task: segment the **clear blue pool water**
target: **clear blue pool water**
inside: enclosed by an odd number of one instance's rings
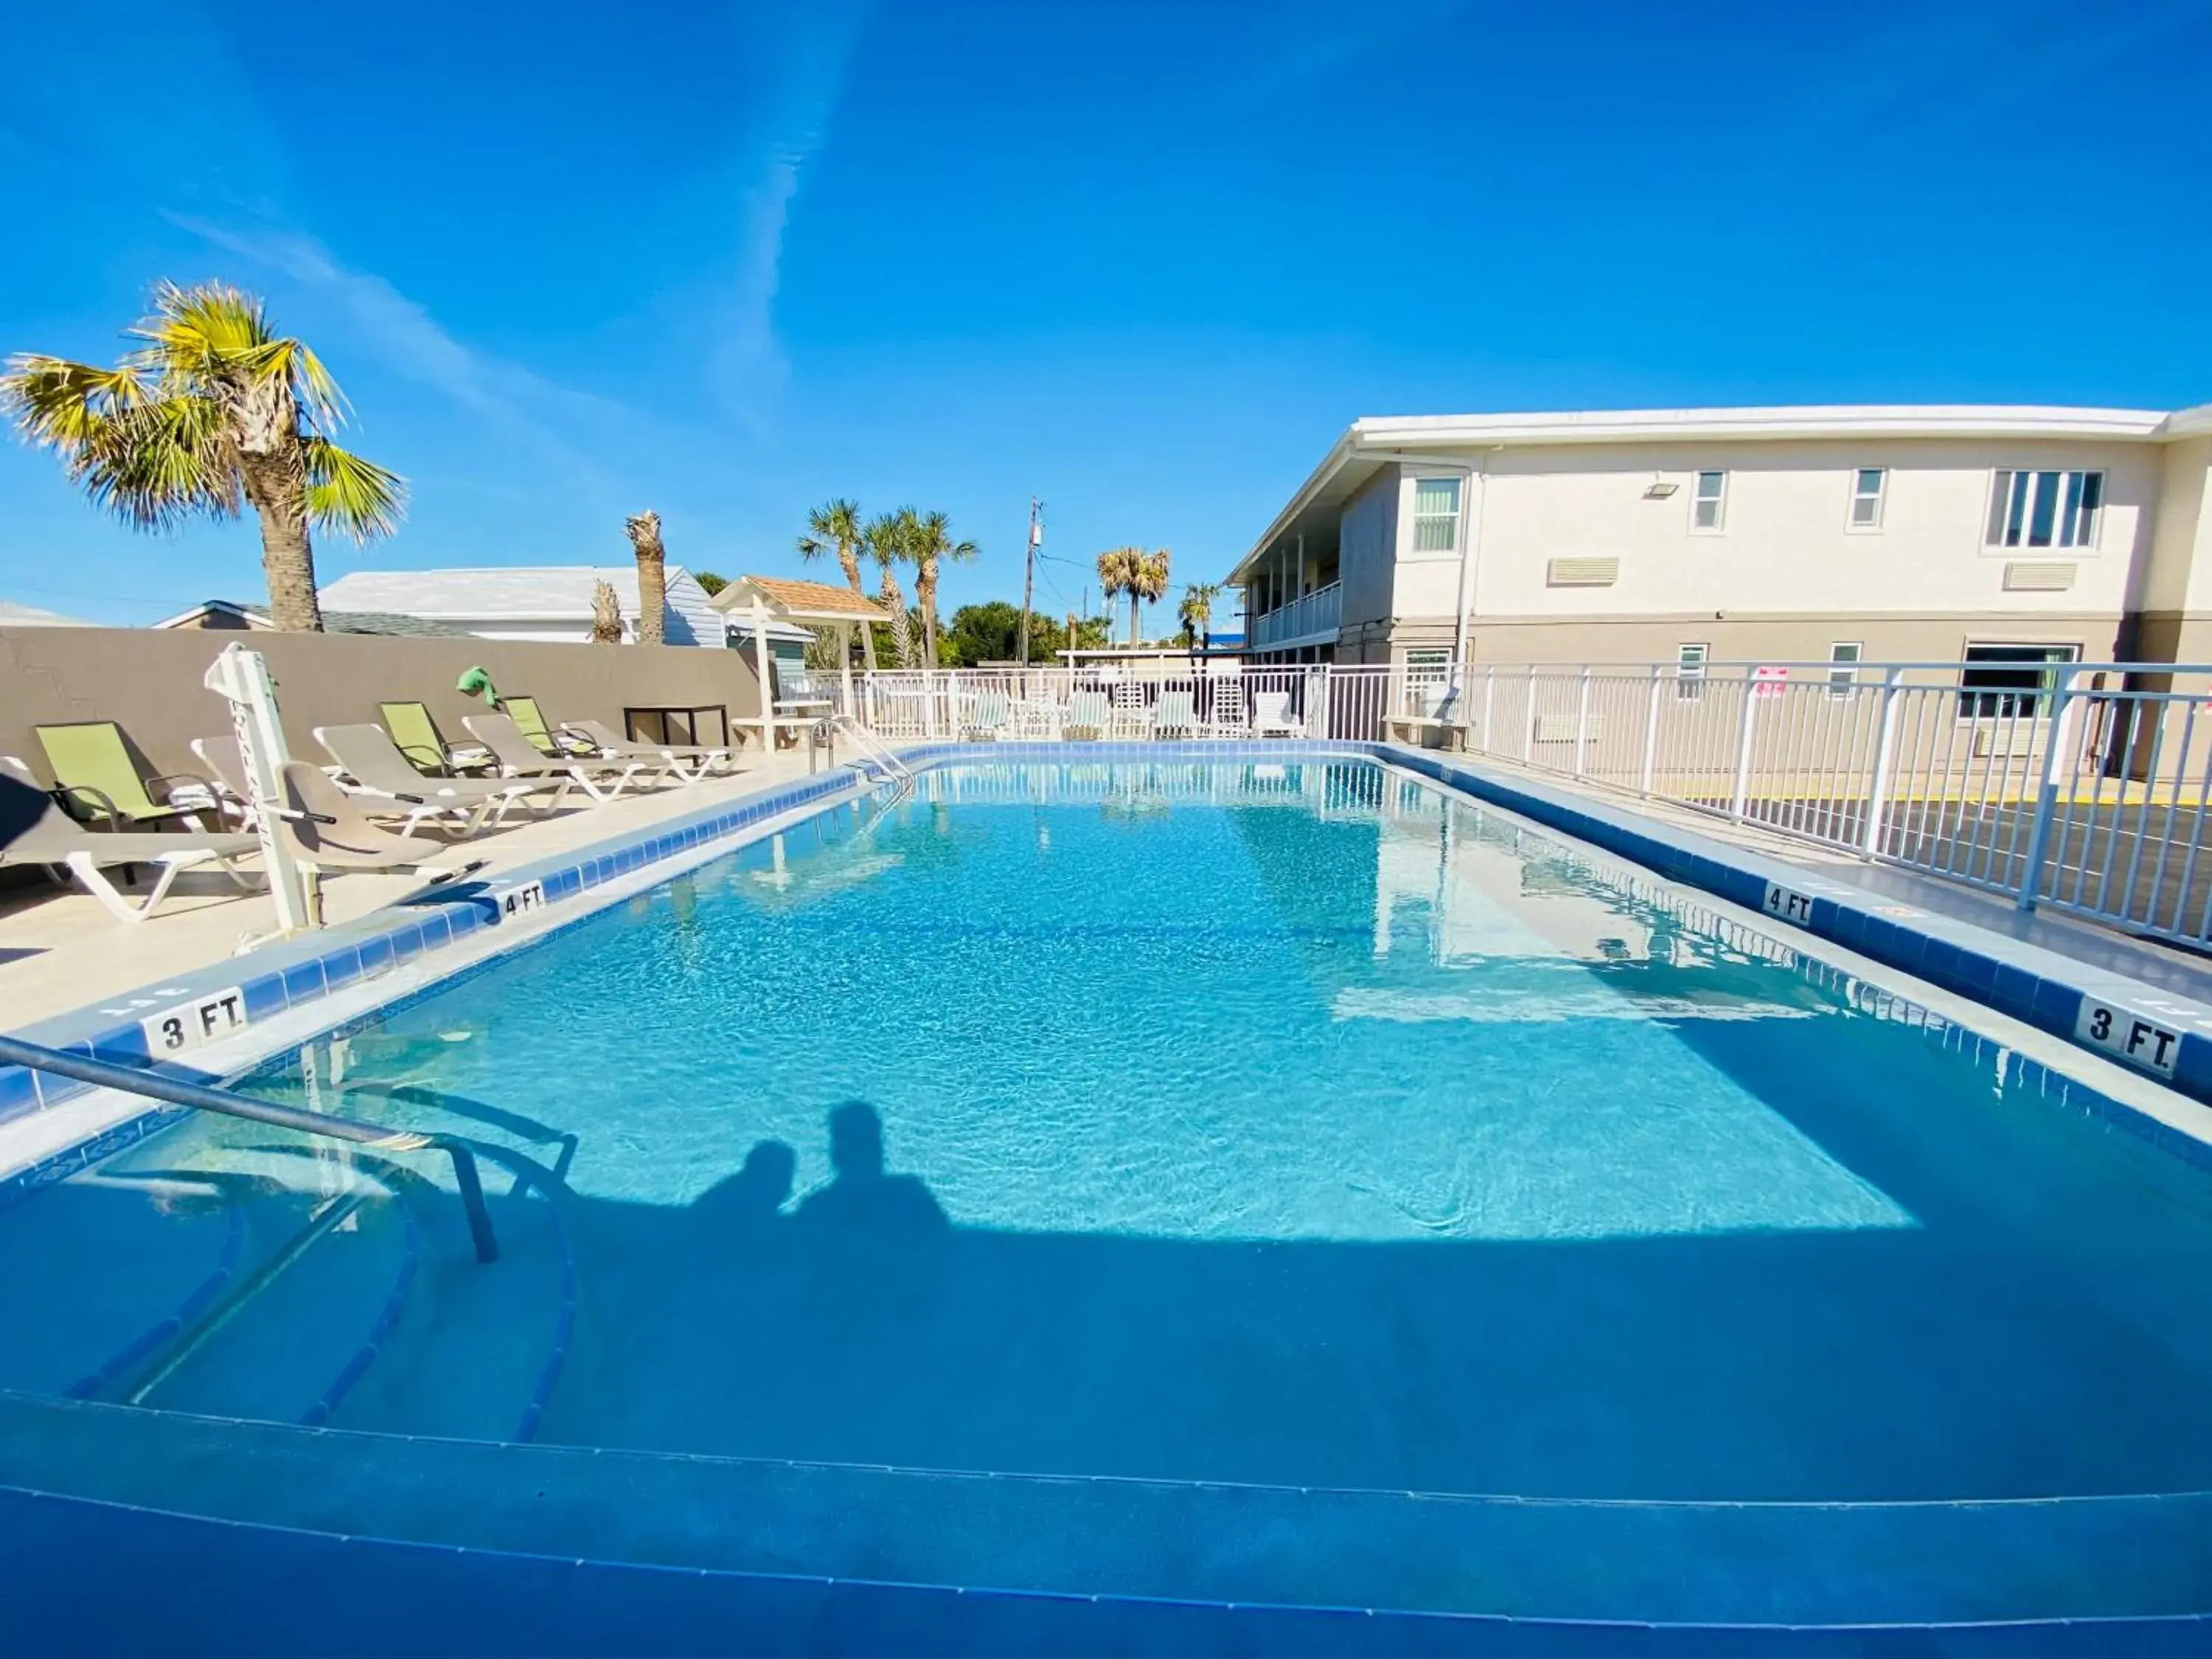
[[[510,1259],[488,1273],[467,1263],[452,1219],[425,1206],[412,1301],[332,1423],[501,1438],[557,1344],[540,1443],[954,1469],[1598,1498],[1854,1500],[2136,1493],[2212,1487],[2211,1185],[2203,1173],[2034,1086],[1990,1043],[1853,1010],[1841,979],[1517,821],[1361,762],[1322,764],[951,768],[883,817],[847,807],[584,921],[256,1079],[264,1092],[507,1145],[560,1172],[561,1200],[504,1199]],[[374,1310],[407,1259],[384,1194],[331,1247],[360,1281],[301,1276],[302,1304]],[[221,1210],[187,1194],[131,1212],[175,1247],[161,1294],[173,1304],[229,1237]],[[192,1169],[225,1146],[203,1129],[112,1174]],[[241,1384],[210,1360],[166,1386],[198,1410]],[[297,1350],[300,1313],[230,1340]]]

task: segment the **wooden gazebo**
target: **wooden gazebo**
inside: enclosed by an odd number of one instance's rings
[[[836,625],[838,629],[843,708],[849,713],[854,707],[851,681],[851,631],[854,626],[890,622],[890,613],[881,605],[845,587],[795,579],[748,575],[732,580],[710,600],[712,606],[729,617],[750,620],[762,695],[761,722],[764,750],[773,751],[778,718],[774,711],[767,635],[769,623],[777,622],[811,626]],[[792,717],[783,723],[796,726],[808,723],[804,717]]]

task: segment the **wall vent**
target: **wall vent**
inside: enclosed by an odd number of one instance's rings
[[[1620,560],[1616,557],[1561,557],[1550,560],[1547,565],[1547,586],[1607,586],[1614,585],[1618,578]]]
[[[1538,744],[1573,743],[1577,736],[1578,715],[1571,714],[1538,714],[1533,737]],[[1602,738],[1603,720],[1601,714],[1591,714],[1581,726],[1581,735],[1584,743],[1594,744]]]
[[[2073,588],[2078,567],[2073,562],[2014,562],[2006,563],[2002,586],[2005,590],[2015,592],[2063,592]]]

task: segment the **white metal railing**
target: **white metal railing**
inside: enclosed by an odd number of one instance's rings
[[[858,721],[878,740],[1304,738],[1445,744],[2003,893],[2025,907],[2051,905],[2159,936],[2212,945],[2212,665],[2021,663],[1545,665],[1470,668],[1455,690],[1449,666],[1248,665],[1164,659],[1075,666],[876,673],[854,678]]]
[[[1333,636],[1338,632],[1341,610],[1341,582],[1333,582],[1271,611],[1260,614],[1250,620],[1249,644],[1252,648],[1269,648],[1313,636]]]
[[[2001,892],[2026,908],[2049,904],[2160,937],[2212,941],[2212,848],[2204,845],[2212,789],[2212,668],[2198,665],[1957,662],[1892,664],[1799,663],[1486,667],[1472,670],[1443,732],[1473,750]]]

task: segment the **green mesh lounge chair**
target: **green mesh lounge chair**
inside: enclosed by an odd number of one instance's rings
[[[219,796],[208,780],[191,773],[142,777],[115,722],[92,721],[34,727],[52,769],[57,792],[82,817],[119,830],[181,822],[197,830],[203,817],[216,817]]]
[[[115,831],[94,834],[66,813],[38,785],[27,769],[13,757],[0,757],[0,865],[39,865],[67,869],[105,908],[125,921],[142,921],[164,902],[179,873],[211,862],[243,890],[255,890],[255,885],[236,865],[260,850],[258,836],[239,833]],[[149,891],[136,901],[109,877],[109,870],[144,864],[158,872]]]
[[[572,751],[569,747],[556,738],[550,729],[532,696],[519,696],[503,698],[500,711],[507,714],[532,746],[544,755],[565,759]]]
[[[380,720],[395,744],[415,769],[434,775],[448,773],[455,766],[454,750],[447,744],[424,704],[419,702],[380,702]]]

